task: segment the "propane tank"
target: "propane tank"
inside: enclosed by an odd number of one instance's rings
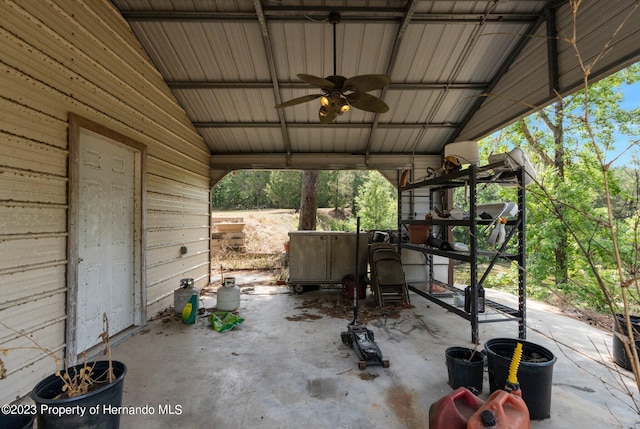
[[[526,404],[522,398],[522,394],[516,376],[522,353],[522,343],[517,343],[510,366],[505,390],[498,390],[492,393],[485,403],[472,415],[467,424],[467,429],[530,429],[530,418],[528,409]]]
[[[482,406],[483,401],[468,389],[464,387],[459,387],[450,394],[442,398],[430,406],[429,413],[429,429],[463,429],[467,428],[467,420]]]
[[[174,311],[178,314],[182,314],[183,311],[186,304],[189,302],[193,295],[197,296],[196,297],[196,310],[197,306],[199,291],[194,285],[194,278],[185,278],[180,280],[180,287],[174,291]]]
[[[234,311],[238,309],[240,305],[240,289],[235,284],[235,277],[229,277],[224,279],[222,286],[217,291],[217,302],[216,309],[223,311]]]

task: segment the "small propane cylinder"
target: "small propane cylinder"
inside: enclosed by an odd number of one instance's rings
[[[178,314],[182,314],[183,310],[185,306],[190,300],[193,295],[197,296],[196,297],[196,306],[198,301],[199,291],[194,285],[194,281],[193,278],[186,278],[180,280],[180,287],[174,291],[174,311]]]
[[[217,291],[217,302],[216,309],[223,311],[234,311],[238,309],[240,305],[240,297],[241,291],[235,284],[235,277],[226,277],[222,285]]]
[[[466,429],[468,420],[483,404],[483,400],[464,387],[459,387],[450,394],[442,398],[430,406],[429,413],[429,429]]]

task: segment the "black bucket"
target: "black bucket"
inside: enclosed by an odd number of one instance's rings
[[[631,362],[627,354],[622,340],[614,333],[613,338],[613,358],[616,364],[627,370],[631,370],[632,368]],[[635,346],[638,351],[639,356],[640,354],[640,317],[636,316],[630,316],[630,320],[632,325],[632,329],[634,333]],[[626,318],[621,314],[616,314],[616,319],[620,326],[622,334],[626,336],[628,331],[627,332]],[[614,332],[617,330],[614,324]]]
[[[95,363],[93,376],[97,383],[105,383],[102,387],[82,395],[71,398],[64,398],[54,399],[62,392],[62,381],[57,375],[51,375],[36,385],[31,393],[31,397],[37,404],[38,413],[35,426],[39,429],[119,429],[120,413],[116,410],[109,412],[110,407],[120,407],[122,403],[123,384],[127,369],[123,363],[116,361],[112,361],[114,373],[117,379],[111,383],[106,383],[108,366],[108,361],[99,361]],[[84,410],[84,415],[76,411],[64,415],[58,416],[55,410],[59,408],[78,410]],[[86,364],[80,364],[68,369],[69,374],[74,375]]]
[[[550,417],[552,388],[553,368],[557,358],[551,351],[539,345],[519,339],[497,338],[486,341],[485,348],[487,353],[489,382],[491,392],[504,388],[506,384],[512,357],[518,342],[523,346],[523,355],[517,374],[523,399],[529,410],[531,420],[542,420]],[[526,360],[534,354],[538,360]]]
[[[7,429],[32,429],[35,418],[35,414],[31,415],[21,414],[8,414],[0,413],[0,428]]]
[[[481,352],[462,347],[451,347],[445,351],[448,374],[448,384],[454,389],[461,387],[467,388],[478,394],[482,393],[484,372],[484,356]]]

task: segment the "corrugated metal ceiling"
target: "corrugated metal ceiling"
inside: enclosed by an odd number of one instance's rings
[[[376,1],[238,0],[234,1],[138,0],[112,0],[141,42],[211,150],[213,168],[223,169],[256,167],[256,155],[267,154],[260,166],[297,168],[294,155],[342,154],[345,166],[362,167],[372,155],[388,155],[397,160],[429,154],[439,154],[446,142],[481,138],[517,118],[549,103],[557,93],[565,94],[579,87],[581,74],[575,53],[565,37],[573,33],[573,16],[568,2],[527,0],[495,1]],[[587,60],[594,58],[605,45],[609,50],[592,71],[597,79],[640,59],[640,13],[637,1],[584,0],[577,14],[578,43]],[[337,118],[334,124],[322,125],[318,120],[318,100],[277,110],[273,106],[285,100],[321,92],[298,79],[299,72],[324,77],[333,74],[333,28],[327,16],[333,10],[340,12],[342,19],[336,27],[337,44],[336,73],[349,77],[362,74],[376,73],[389,75],[392,82],[387,88],[370,92],[390,105],[388,113],[376,114],[355,109]],[[548,32],[558,31],[558,37],[548,37]],[[615,30],[626,20],[622,30]]]

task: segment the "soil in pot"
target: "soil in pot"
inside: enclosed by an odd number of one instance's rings
[[[122,395],[124,379],[127,369],[123,363],[116,361],[112,361],[113,368],[116,379],[112,383],[108,383],[107,379],[108,361],[99,361],[95,363],[93,377],[96,381],[95,388],[87,393],[82,395],[70,398],[61,398],[63,381],[57,376],[52,374],[37,384],[31,393],[31,397],[37,405],[38,413],[36,420],[38,429],[119,429],[120,413],[108,411],[114,407],[120,407],[122,403]],[[70,375],[78,373],[86,364],[81,364],[68,369]],[[68,409],[69,413],[62,413]]]
[[[522,397],[528,408],[531,420],[539,420],[551,417],[550,416],[553,370],[553,366],[557,359],[551,351],[537,344],[522,340],[506,338],[489,339],[484,345],[487,352],[488,370],[490,389],[492,393],[497,390],[505,387],[512,356],[518,342],[523,344],[523,356],[517,374],[518,381],[522,392]]]

